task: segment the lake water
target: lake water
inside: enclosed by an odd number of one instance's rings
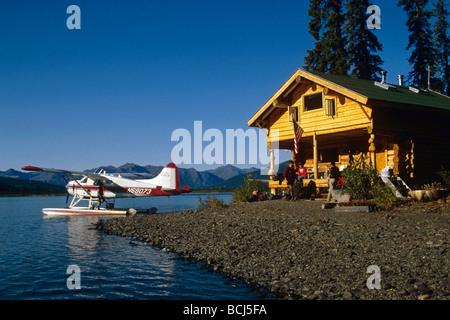
[[[255,300],[260,298],[256,292],[239,281],[235,281],[201,267],[200,263],[194,263],[181,259],[175,254],[140,243],[133,242],[130,238],[104,234],[92,227],[101,217],[53,217],[42,215],[42,207],[66,207],[65,196],[61,197],[14,197],[0,198],[0,299],[47,299],[137,299],[164,300],[209,299],[214,300],[237,299]],[[173,197],[160,197],[136,199],[117,199],[115,207],[132,207],[141,209],[157,207],[158,213],[198,208],[198,196],[205,198],[206,194],[190,194]],[[67,274],[67,268],[72,265],[78,266],[80,271],[80,289],[69,289],[67,283],[75,284],[68,278],[74,276],[71,271]],[[216,196],[229,204],[232,195],[227,192]]]

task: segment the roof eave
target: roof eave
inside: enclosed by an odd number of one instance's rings
[[[272,96],[254,115],[252,118],[247,121],[247,125],[250,127],[258,126],[258,120],[274,103],[291,85],[295,80],[299,85],[301,77],[321,85],[328,88],[336,92],[344,95],[348,97],[353,100],[365,105],[368,101],[368,97],[362,95],[349,89],[342,86],[301,69],[297,69],[291,76]],[[262,121],[265,119],[261,119]]]
[[[274,105],[275,100],[279,98],[282,93],[298,78],[298,74],[300,70],[301,69],[297,69],[285,83],[275,92],[272,96],[254,115],[251,119],[247,121],[247,126],[252,127],[257,126],[257,119],[266,112],[268,108],[269,108]],[[263,120],[265,119],[260,119]]]

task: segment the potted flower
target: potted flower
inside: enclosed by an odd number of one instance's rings
[[[409,193],[413,200],[418,201],[422,201],[422,200],[424,197],[425,190],[412,190],[414,191],[410,191]]]
[[[333,199],[334,199],[339,203],[345,202],[349,202],[351,199],[351,198],[350,194],[346,192],[344,181],[344,177],[340,177],[337,182],[335,190],[333,190]]]
[[[422,187],[425,191],[425,195],[427,199],[432,201],[434,200],[438,200],[439,196],[439,191],[441,188],[441,183],[437,182],[431,182],[433,183],[423,185],[423,187]]]

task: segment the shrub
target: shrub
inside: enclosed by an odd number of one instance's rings
[[[269,190],[268,186],[267,186],[260,181],[253,178],[251,174],[248,174],[244,179],[244,183],[233,191],[233,202],[238,203],[247,202],[250,196],[254,191],[258,191],[259,193],[264,192],[268,192]]]
[[[204,200],[200,197],[198,197],[199,206],[197,207],[200,209],[206,209],[223,208],[227,206],[222,199],[218,199],[215,195],[207,195],[206,198],[206,200]]]
[[[376,204],[378,208],[382,208],[386,209],[391,207],[396,204],[398,200],[391,190],[386,186],[378,175],[376,169],[371,164],[367,162],[365,157],[361,157],[358,159],[353,161],[342,173],[343,178],[342,190],[350,194],[352,200],[371,200]]]
[[[396,204],[397,204],[398,200],[396,197],[388,187],[379,179],[372,188],[371,193],[373,197],[373,201],[376,205],[379,208],[384,209],[388,209],[392,207]]]
[[[441,178],[444,185],[444,187],[450,188],[450,171],[445,169],[444,166],[441,166],[441,170],[438,173],[438,174]]]
[[[303,189],[304,189],[300,182],[296,180],[294,183],[293,190],[293,195],[294,199],[299,199],[303,197],[304,197],[304,193]]]
[[[359,159],[355,160],[348,166],[343,170],[342,175],[344,182],[342,186],[342,190],[350,194],[352,199],[363,200],[367,200],[372,198],[371,189],[375,184],[378,178],[376,170],[372,165],[367,163],[365,157],[360,157]]]
[[[433,182],[429,184],[424,184],[422,187],[422,189],[427,190],[438,190],[442,188],[442,186],[440,182]]]

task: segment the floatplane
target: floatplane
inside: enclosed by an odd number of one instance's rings
[[[33,166],[24,166],[21,170],[60,174],[68,176],[72,179],[66,184],[67,192],[66,204],[69,196],[73,197],[68,207],[64,208],[46,208],[42,209],[43,213],[47,215],[127,215],[134,214],[138,211],[132,208],[124,209],[114,209],[114,202],[108,202],[107,199],[144,197],[159,196],[173,196],[185,193],[189,193],[189,187],[187,186],[180,188],[180,181],[177,166],[173,163],[168,163],[156,177],[151,178],[144,174],[136,173],[108,173],[104,170],[94,173],[42,168]],[[88,205],[83,207],[77,205],[82,201],[88,201]],[[105,203],[105,207],[101,207],[102,203]]]

